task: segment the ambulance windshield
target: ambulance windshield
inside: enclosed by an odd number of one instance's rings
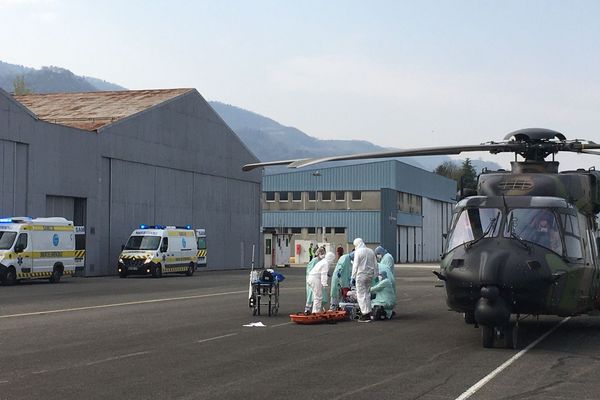
[[[17,234],[16,232],[4,231],[0,231],[0,250],[7,250],[11,248],[15,240]]]
[[[157,250],[161,240],[161,236],[131,236],[128,241],[124,249],[125,250]]]

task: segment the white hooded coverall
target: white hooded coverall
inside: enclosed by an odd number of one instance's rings
[[[323,259],[318,262],[309,273],[307,277],[307,284],[312,290],[313,296],[312,313],[322,312],[323,292],[323,287],[328,287],[327,281],[328,277],[329,267],[335,260],[335,255],[329,251]]]
[[[359,307],[363,315],[371,313],[371,298],[370,289],[373,278],[379,274],[378,269],[378,265],[375,254],[372,250],[368,248],[360,238],[356,238],[353,243],[355,247],[354,254],[354,258],[352,270],[352,279],[354,279],[356,283],[357,298]]]

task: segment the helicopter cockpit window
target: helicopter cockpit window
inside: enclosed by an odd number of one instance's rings
[[[490,208],[473,208],[463,210],[456,219],[453,230],[448,239],[448,250],[451,250],[463,244],[478,240],[484,237],[494,237],[498,236],[500,225],[499,221],[502,215],[500,209]]]
[[[579,222],[577,216],[569,214],[560,214],[564,229],[564,234],[566,251],[568,257],[578,259],[583,258],[583,254],[581,242],[580,233]]]
[[[558,254],[562,255],[563,251],[561,239],[561,230],[555,215],[552,210],[548,209],[525,208],[523,209],[514,209],[509,212],[504,232],[504,237],[512,237],[530,242],[542,246],[551,250]]]

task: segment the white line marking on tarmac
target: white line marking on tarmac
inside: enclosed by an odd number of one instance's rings
[[[247,289],[242,291],[226,292],[209,294],[188,296],[170,298],[156,299],[120,303],[92,306],[64,309],[52,310],[36,312],[25,313],[5,315],[0,315],[0,319],[20,317],[41,315],[70,312],[88,310],[135,305],[165,302],[171,301],[195,299],[229,295],[247,293]]]
[[[463,394],[456,398],[456,400],[464,400],[469,398],[496,376],[505,369],[521,357],[555,331],[563,324],[567,322],[572,317],[567,317],[559,322],[559,323],[525,348],[512,357],[497,368],[466,391]]]
[[[271,328],[283,326],[293,324],[293,322],[285,322],[287,323],[283,323],[271,326]]]
[[[115,361],[127,358],[148,354],[151,352],[149,351],[145,351],[141,352],[133,353],[117,356],[111,357],[101,360],[86,363],[85,365],[88,366],[96,365],[102,363],[113,361]]]
[[[9,383],[9,381],[5,380],[1,381],[0,380],[0,384],[2,384]]]
[[[202,343],[220,339],[238,335],[238,333],[230,333],[232,334],[228,334],[211,338],[200,340],[196,342],[198,343]]]
[[[42,371],[37,371],[31,373],[33,374],[41,374],[46,373],[49,371],[47,370],[40,370]]]

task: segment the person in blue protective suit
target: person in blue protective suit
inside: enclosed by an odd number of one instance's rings
[[[333,272],[331,282],[331,290],[330,294],[331,298],[331,303],[330,310],[337,310],[342,296],[342,288],[350,288],[352,268],[352,262],[350,254],[342,254],[339,259]]]
[[[324,295],[327,294],[326,288],[328,287],[328,277],[329,267],[332,266],[335,260],[335,255],[331,252],[327,252],[325,256],[317,262],[310,272],[307,277],[307,284],[312,290],[313,298],[312,309],[312,313],[318,313],[323,311],[323,306]]]
[[[378,261],[379,271],[385,271],[392,284],[393,290],[396,295],[396,286],[394,270],[394,261],[393,257],[386,249],[379,245],[375,250],[375,254]]]
[[[374,319],[390,319],[395,314],[393,310],[396,303],[396,295],[393,289],[392,283],[386,271],[379,270],[378,282],[370,288],[370,293],[375,294],[375,298],[371,301],[374,311]]]
[[[307,264],[306,269],[306,300],[304,312],[309,315],[312,311],[313,305],[313,289],[309,286],[308,281],[308,277],[312,270],[320,260],[324,259],[326,252],[325,247],[318,247],[315,251],[315,255],[313,259]],[[328,303],[328,288],[323,288],[322,304],[324,305]]]

